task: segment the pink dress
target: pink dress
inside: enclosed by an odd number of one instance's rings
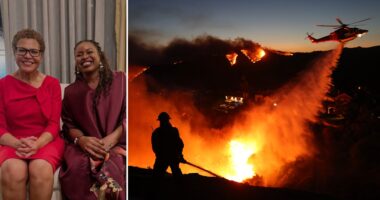
[[[48,161],[52,166],[54,172],[60,164],[64,149],[64,142],[59,133],[60,127],[61,101],[61,88],[58,80],[50,76],[46,76],[42,84],[38,89],[9,75],[8,75],[0,80],[0,137],[5,133],[10,133],[17,138],[20,138],[32,136],[38,137],[45,131],[50,132],[54,138],[51,142],[47,144],[38,150],[37,153],[28,158],[22,158],[16,155],[14,148],[7,146],[0,146],[0,167],[6,159],[14,158],[26,160],[41,159]]]

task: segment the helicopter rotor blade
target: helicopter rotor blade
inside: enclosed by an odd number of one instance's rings
[[[340,19],[341,18],[336,18],[336,19],[338,22],[339,23],[343,26],[347,25],[343,23]]]
[[[317,25],[315,26],[326,27],[341,27],[341,25]]]
[[[348,24],[349,25],[355,24],[361,22],[366,21],[371,19],[372,18],[367,18],[362,20],[361,20]]]
[[[333,27],[334,29],[338,29],[348,27],[350,25],[358,23],[372,19],[370,18],[363,19],[349,24],[347,24],[343,23],[340,19],[341,18],[336,18],[337,22],[341,25],[317,25],[315,26],[326,27]],[[361,25],[355,25],[358,26],[363,26]]]

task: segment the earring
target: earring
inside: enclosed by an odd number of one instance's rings
[[[102,62],[100,62],[100,67],[99,65],[100,69],[104,68],[104,64],[103,66]]]

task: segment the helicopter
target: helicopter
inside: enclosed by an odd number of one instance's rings
[[[337,41],[341,43],[344,43],[352,40],[358,37],[360,37],[368,32],[368,30],[356,28],[357,27],[348,27],[351,25],[365,21],[370,20],[370,18],[368,18],[361,20],[348,24],[343,23],[339,18],[336,18],[337,22],[341,25],[318,25],[316,26],[327,27],[334,27],[335,31],[331,32],[329,35],[322,37],[318,39],[312,37],[312,32],[311,34],[307,33],[307,39],[309,39],[312,43],[316,43],[330,41]]]

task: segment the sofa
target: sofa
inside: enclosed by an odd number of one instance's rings
[[[52,200],[62,200],[62,196],[60,188],[59,179],[59,172],[60,168],[58,168],[55,173],[54,176],[54,182],[53,189]],[[61,85],[61,89],[62,99],[63,97],[65,88],[69,85],[67,84],[60,84]],[[62,126],[62,122],[61,120],[61,124]]]

